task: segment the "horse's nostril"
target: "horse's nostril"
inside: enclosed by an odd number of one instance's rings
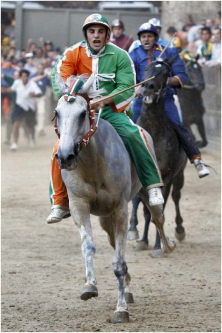
[[[70,154],[67,158],[67,161],[69,161],[73,159],[75,157],[74,154]]]

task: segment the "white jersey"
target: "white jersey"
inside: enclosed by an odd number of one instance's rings
[[[36,102],[35,98],[32,98],[28,95],[31,93],[38,94],[42,94],[42,92],[41,90],[35,82],[31,80],[28,81],[26,85],[24,85],[22,80],[20,79],[17,80],[16,79],[11,87],[12,90],[16,92],[16,104],[26,111],[28,111],[30,109],[34,111],[35,111],[36,107]]]

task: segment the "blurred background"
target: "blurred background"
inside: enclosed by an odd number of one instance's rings
[[[120,19],[124,24],[124,33],[135,41],[137,38],[137,32],[141,24],[153,18],[159,19],[161,23],[161,36],[168,40],[170,39],[169,28],[173,28],[182,41],[183,47],[191,50],[196,55],[198,43],[202,41],[198,34],[199,28],[203,26],[209,26],[212,31],[216,27],[221,27],[221,1],[215,1],[111,1],[1,1],[1,62],[2,68],[7,67],[6,62],[10,60],[10,69],[19,70],[25,66],[28,61],[27,54],[32,53],[34,66],[42,63],[44,72],[49,76],[56,61],[66,48],[82,40],[82,25],[87,16],[96,12],[105,15],[111,25],[114,19]],[[207,66],[203,68],[206,84],[203,96],[206,111],[204,119],[208,140],[206,151],[219,153],[221,149],[221,111],[221,67],[219,62],[218,66]],[[47,86],[46,91],[47,113],[44,120],[45,124],[49,124],[56,101],[51,89]],[[4,105],[2,100],[2,125],[8,119],[7,112],[10,113],[10,106]],[[2,94],[4,91],[4,85],[2,85]]]

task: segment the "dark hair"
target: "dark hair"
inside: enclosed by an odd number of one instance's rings
[[[23,69],[19,71],[19,76],[21,77],[23,73],[27,74],[28,78],[30,74],[30,72],[28,70],[24,69]]]
[[[167,33],[173,33],[177,32],[176,28],[172,26],[171,26],[167,29]]]
[[[212,32],[210,27],[205,27],[207,26],[203,27],[202,26],[201,31],[207,31],[211,36],[212,34]]]

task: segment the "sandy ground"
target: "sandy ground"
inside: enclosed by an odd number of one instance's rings
[[[211,171],[210,177],[199,180],[193,166],[188,165],[185,172],[185,185],[182,192],[181,207],[186,233],[185,241],[177,244],[175,251],[170,256],[160,259],[151,258],[155,230],[152,224],[150,236],[150,247],[148,251],[134,252],[134,242],[127,242],[126,260],[132,279],[132,287],[135,303],[129,305],[130,322],[126,324],[113,324],[112,320],[117,300],[117,283],[112,269],[113,251],[108,243],[106,234],[101,228],[96,217],[92,217],[92,222],[96,253],[94,261],[95,274],[98,282],[99,297],[85,302],[80,299],[80,293],[84,284],[85,270],[84,263],[80,250],[80,238],[79,233],[71,218],[55,225],[46,225],[46,219],[50,211],[48,192],[50,169],[50,158],[53,145],[56,139],[52,125],[47,127],[47,136],[39,139],[36,149],[29,148],[21,134],[19,151],[13,153],[2,142],[2,227],[1,231],[2,263],[1,310],[2,332],[92,332],[96,331],[109,332],[123,331],[132,332],[199,332],[220,331],[221,267],[220,247],[221,243],[220,176],[220,158],[203,153],[204,161],[216,169],[218,175]],[[170,197],[166,210],[165,231],[174,240],[174,207]],[[140,236],[142,235],[143,223],[142,205],[139,211],[140,222],[139,226]],[[2,138],[4,134],[4,127],[2,127]]]

